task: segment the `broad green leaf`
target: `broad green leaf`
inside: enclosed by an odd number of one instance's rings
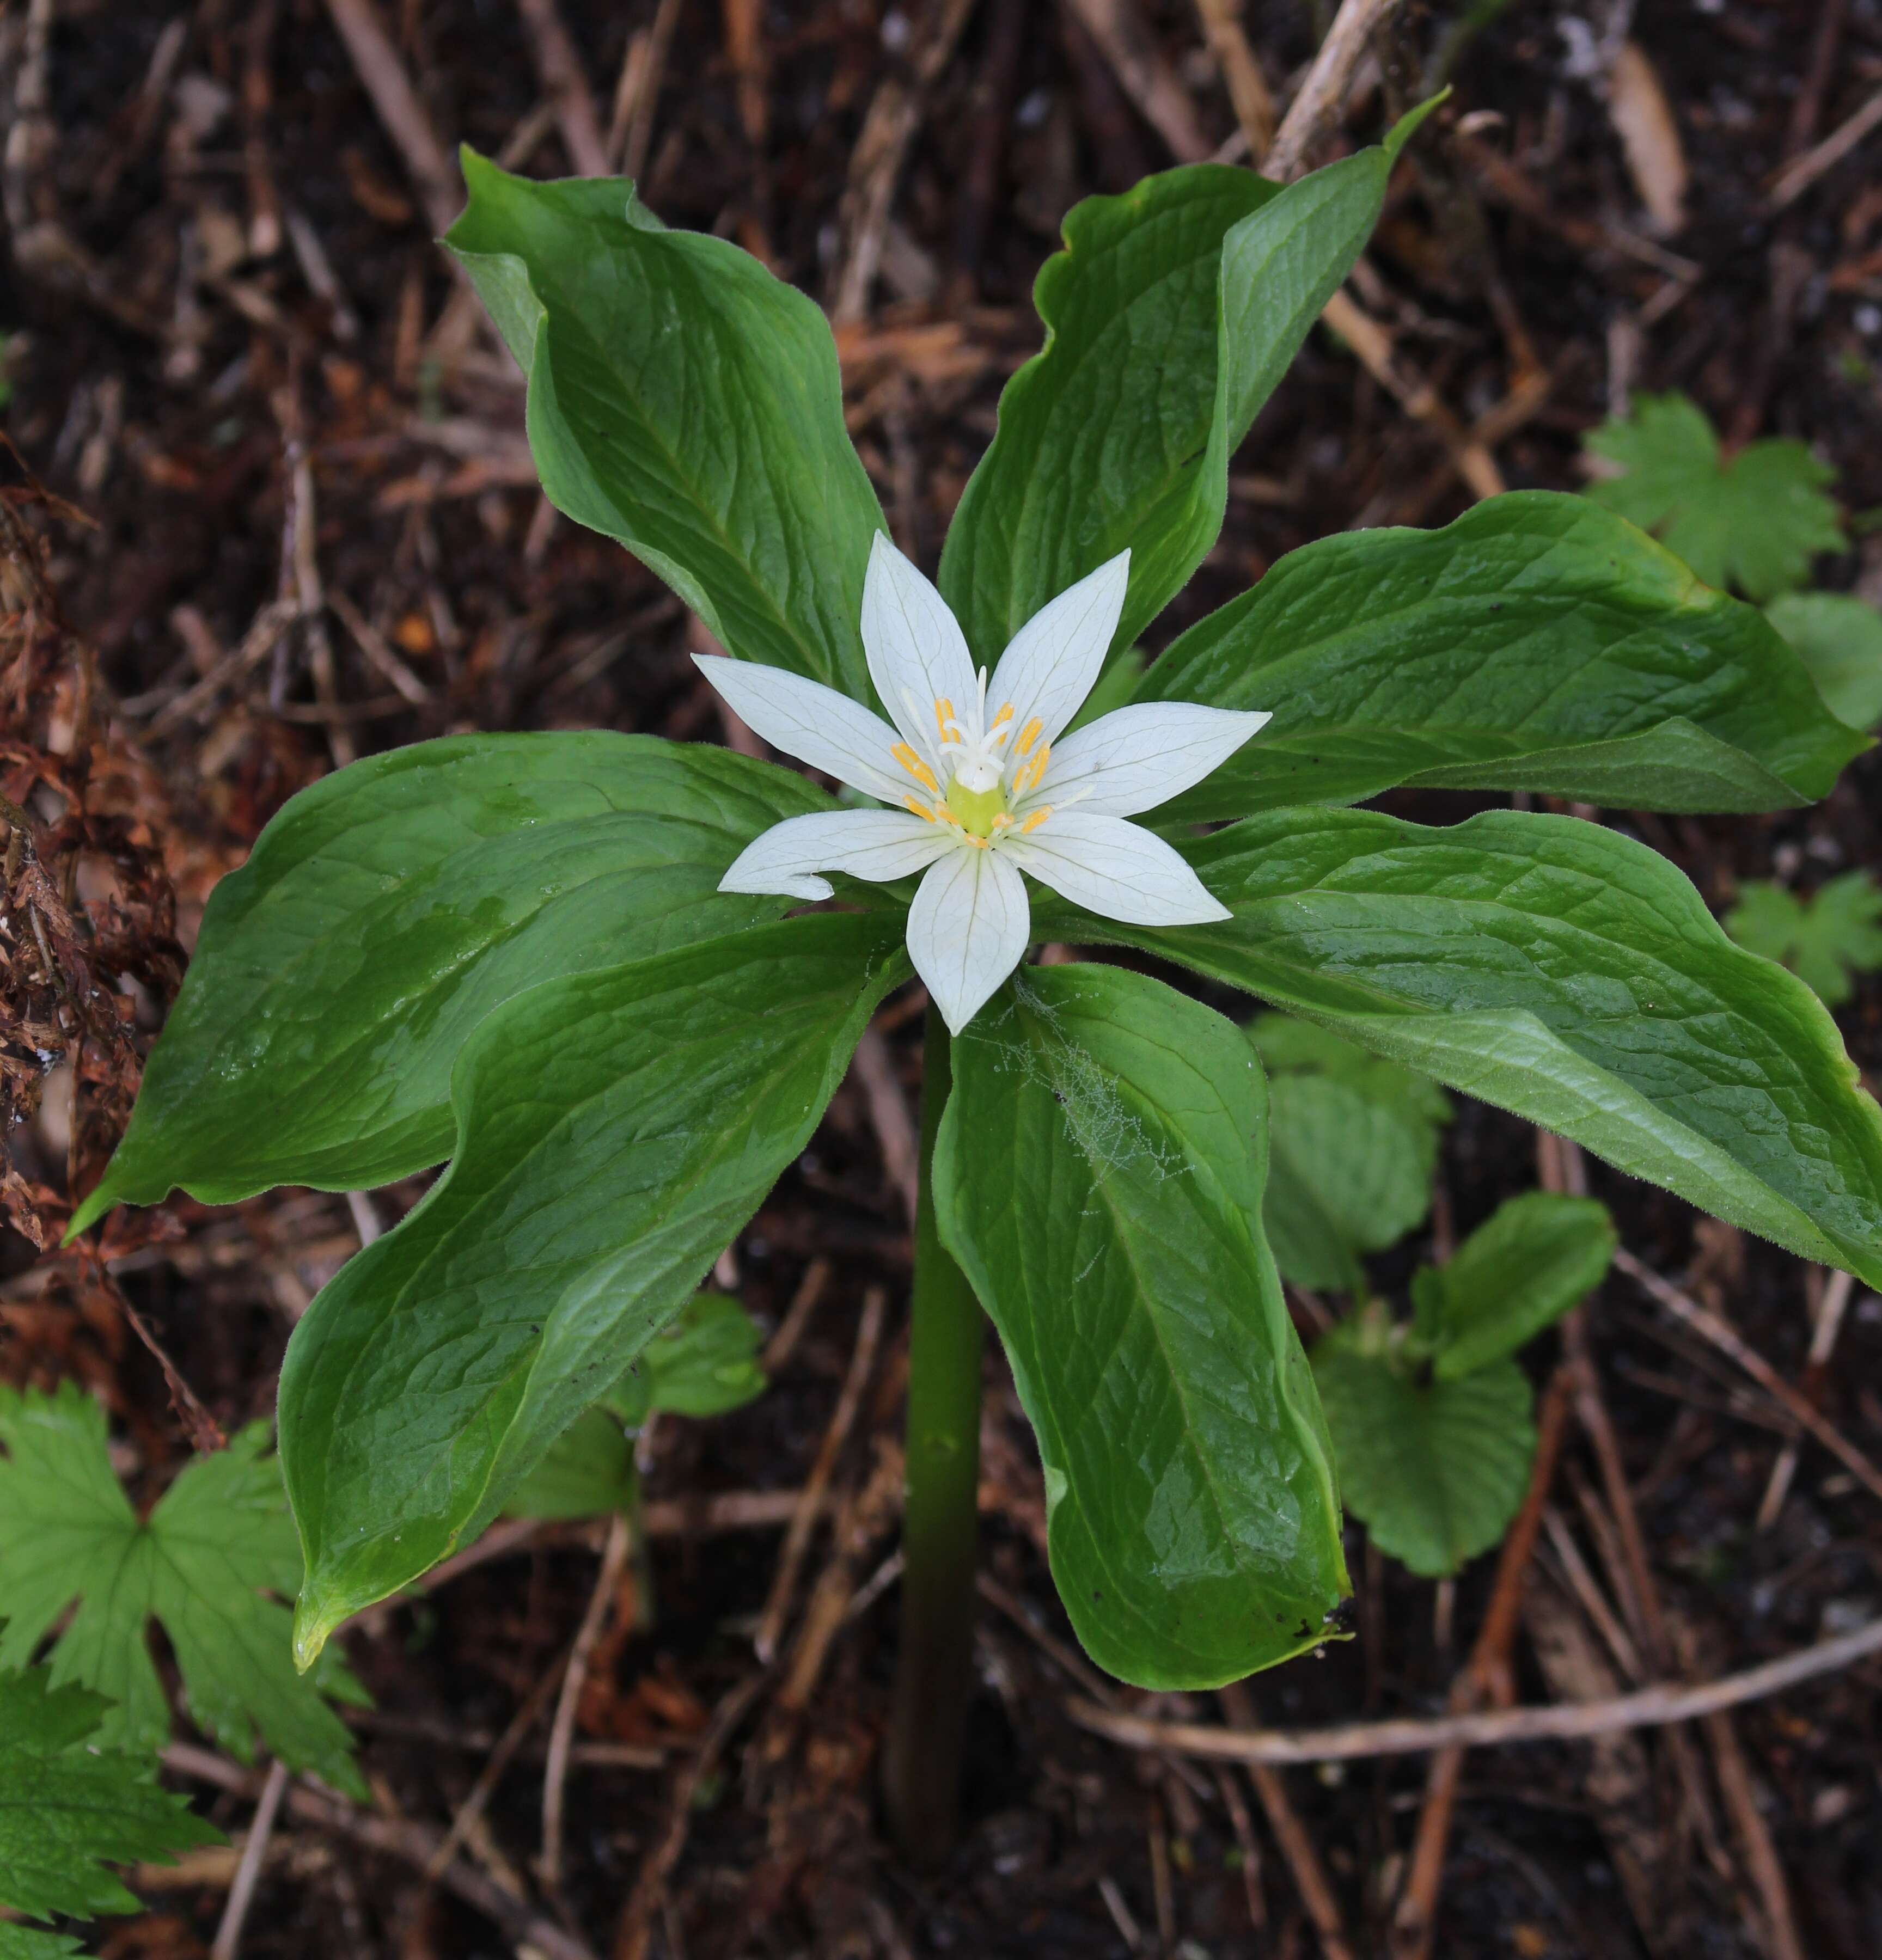
[[[77,1939],[68,1935],[43,1933],[27,1927],[0,1920],[0,1960],[65,1960],[65,1956],[80,1954],[81,1949]]]
[[[1698,584],[1680,562],[1632,527],[1581,498],[1537,491],[1488,499],[1441,531],[1385,529],[1329,536],[1282,558],[1252,590],[1189,628],[1148,671],[1135,697],[1271,711],[1274,720],[1226,765],[1164,813],[1176,819],[1215,819],[1304,801],[1355,802],[1400,784],[1477,789],[1527,789],[1620,807],[1715,810],[1781,808],[1826,795],[1843,764],[1867,746],[1829,712],[1802,663],[1756,611]]]
[[[141,1904],[104,1866],[142,1860],[173,1863],[175,1851],[221,1841],[221,1834],[189,1810],[186,1800],[155,1786],[153,1758],[110,1749],[97,1733],[110,1706],[103,1698],[71,1685],[54,1685],[52,1669],[0,1671],[0,1905],[35,1918],[139,1911]],[[0,1960],[10,1952],[24,1960],[77,1950],[63,1938],[0,1923]]]
[[[1046,336],[1043,351],[1017,374],[1001,397],[998,432],[964,492],[946,540],[939,581],[977,658],[991,663],[1024,622],[1050,599],[1127,546],[1132,552],[1129,588],[1113,648],[1125,649],[1185,584],[1217,538],[1225,507],[1228,460],[1372,232],[1396,151],[1422,118],[1414,111],[1387,141],[1282,189],[1247,172],[1208,164],[1186,166],[1145,179],[1124,196],[1085,199],[1065,220],[1065,248],[1041,269],[1033,296]]]
[[[686,1306],[706,1271],[809,1138],[877,1001],[904,972],[898,921],[855,915],[809,915],[627,965],[548,982],[517,996],[484,1021],[460,1053],[451,1083],[459,1137],[451,1166],[419,1208],[340,1270],[297,1326],[282,1369],[279,1399],[282,1459],[307,1560],[295,1637],[304,1664],[344,1618],[421,1574],[493,1517],[559,1434],[619,1382],[654,1335]]]
[[[861,597],[872,534],[887,526],[844,425],[836,345],[821,309],[728,240],[664,228],[622,180],[536,180],[514,177],[467,149],[462,157],[470,202],[444,240],[465,266],[527,379],[527,431],[546,494],[565,514],[625,545],[671,586],[735,656],[783,667],[867,700],[869,685],[860,638]]]
[[[1750,951],[1790,967],[1830,1007],[1845,1004],[1854,995],[1853,975],[1882,969],[1882,890],[1868,873],[1858,870],[1829,880],[1807,902],[1772,882],[1750,881],[1740,886],[1739,902],[1724,917],[1724,926],[1731,937]]]
[[[250,1424],[218,1454],[192,1462],[141,1524],[110,1465],[104,1413],[91,1398],[68,1381],[52,1396],[0,1391],[0,1598],[8,1619],[0,1633],[0,1668],[27,1659],[73,1605],[50,1655],[54,1681],[82,1682],[116,1704],[102,1720],[105,1745],[152,1752],[170,1738],[170,1715],[149,1649],[146,1621],[154,1615],[169,1637],[193,1719],[243,1761],[253,1761],[255,1735],[282,1761],[363,1797],[349,1732],[322,1699],[320,1690],[357,1703],[364,1693],[336,1659],[315,1681],[301,1678],[291,1663],[289,1612],[264,1593],[291,1601],[299,1589],[301,1563],[276,1461],[266,1452],[267,1425]]]
[[[1208,887],[1236,916],[1221,925],[1164,930],[1129,928],[1057,912],[1040,924],[1054,938],[1132,943],[1318,1020],[1361,1044],[1580,1142],[1598,1156],[1793,1251],[1882,1286],[1882,1112],[1864,1091],[1827,1010],[1804,984],[1731,943],[1677,869],[1642,845],[1588,822],[1542,815],[1491,811],[1452,828],[1431,829],[1361,810],[1294,810],[1253,818],[1182,848]]]
[[[1334,1440],[1342,1494],[1349,1511],[1365,1522],[1376,1545],[1422,1577],[1446,1577],[1498,1542],[1521,1504],[1535,1446],[1530,1385],[1514,1360],[1501,1359],[1460,1379],[1420,1381],[1374,1313],[1336,1326],[1313,1350],[1313,1370]]]
[[[954,1044],[954,1086],[937,1144],[934,1180],[939,1230],[998,1328],[1045,1465],[1051,1567],[1078,1637],[1098,1664],[1133,1683],[1167,1688],[1217,1685],[1311,1647],[1325,1636],[1325,1616],[1349,1589],[1341,1554],[1337,1497],[1317,1404],[1259,1228],[1267,1115],[1259,1063],[1242,1033],[1212,1010],[1142,975],[1083,965],[1025,969]]]
[[[442,1160],[453,1141],[450,1071],[470,1032],[504,1000],[543,980],[668,950],[781,915],[790,901],[719,894],[724,867],[751,838],[783,817],[832,807],[804,778],[717,748],[594,732],[467,737],[413,745],[337,771],[292,800],[264,830],[246,865],[216,887],[183,991],[149,1063],[126,1138],[72,1228],[80,1230],[116,1202],[154,1203],[178,1184],[207,1202],[231,1202],[282,1182],[347,1190],[387,1182]]]
[[[1863,600],[1848,594],[1822,592],[1788,594],[1766,607],[1766,616],[1806,666],[1830,711],[1852,727],[1872,731],[1882,720],[1882,614]]]
[[[632,1444],[619,1418],[607,1406],[597,1405],[585,1411],[552,1443],[542,1458],[521,1481],[503,1508],[505,1516],[557,1520],[594,1516],[617,1512],[632,1513],[637,1506],[639,1487]]]
[[[1449,1116],[1448,1099],[1428,1079],[1369,1054],[1314,1023],[1278,1013],[1258,1017],[1248,1029],[1269,1073],[1271,1121],[1270,1169],[1263,1209],[1263,1224],[1282,1275],[1301,1285],[1357,1292],[1365,1284],[1360,1255],[1384,1249],[1422,1221],[1429,1208],[1440,1128]]]
[[[1419,1332],[1432,1354],[1439,1379],[1460,1378],[1511,1354],[1580,1302],[1604,1279],[1618,1239],[1607,1208],[1595,1200],[1536,1191],[1508,1201],[1463,1243],[1442,1269],[1423,1268],[1415,1276],[1412,1289]]]
[[[1836,474],[1799,441],[1769,439],[1747,444],[1727,463],[1710,421],[1687,396],[1671,393],[1640,397],[1630,420],[1607,422],[1586,438],[1586,448],[1623,473],[1591,487],[1590,497],[1656,534],[1709,586],[1736,585],[1755,600],[1768,601],[1804,582],[1814,555],[1844,547],[1839,508],[1823,490]]]
[[[600,1405],[586,1411],[556,1440],[504,1508],[507,1515],[548,1518],[578,1517],[634,1508],[638,1487],[629,1431],[638,1429],[656,1410],[697,1418],[716,1415],[742,1405],[763,1392],[767,1381],[756,1359],[762,1337],[757,1326],[736,1300],[721,1293],[699,1293],[674,1322],[651,1338],[629,1371]]]

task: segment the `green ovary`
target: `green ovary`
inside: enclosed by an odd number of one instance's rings
[[[956,776],[950,780],[946,792],[946,803],[966,833],[984,839],[991,834],[996,818],[1008,813],[1008,803],[1001,788],[998,785],[986,790],[973,790]]]

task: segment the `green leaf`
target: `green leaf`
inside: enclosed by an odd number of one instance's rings
[[[1606,1276],[1618,1239],[1606,1207],[1591,1199],[1536,1191],[1508,1201],[1463,1243],[1441,1270],[1422,1269],[1412,1281],[1419,1332],[1435,1352],[1435,1372],[1441,1380],[1460,1378],[1511,1354],[1592,1293]]]
[[[953,1046],[954,1086],[937,1144],[933,1182],[940,1232],[999,1329],[1044,1462],[1052,1571],[1078,1637],[1097,1662],[1133,1683],[1166,1688],[1217,1685],[1311,1647],[1325,1637],[1325,1616],[1349,1589],[1340,1550],[1337,1497],[1313,1387],[1259,1230],[1266,1125],[1261,1073],[1251,1047],[1231,1023],[1157,982],[1115,969],[1085,965],[1024,969]]]
[[[1460,1379],[1420,1382],[1374,1311],[1341,1324],[1315,1344],[1313,1371],[1334,1440],[1343,1496],[1349,1510],[1365,1522],[1376,1545],[1422,1577],[1447,1577],[1499,1541],[1523,1500],[1535,1446],[1530,1386],[1516,1363],[1505,1357]]]
[[[633,1510],[638,1499],[638,1484],[628,1431],[639,1428],[656,1410],[695,1418],[712,1417],[742,1405],[763,1393],[767,1381],[756,1359],[762,1338],[759,1328],[734,1299],[708,1292],[696,1296],[677,1320],[651,1338],[631,1369],[600,1405],[586,1411],[554,1442],[505,1507],[505,1515],[560,1519]]]
[[[282,1459],[308,1562],[295,1636],[304,1663],[345,1618],[421,1574],[493,1517],[559,1433],[619,1381],[654,1333],[684,1307],[709,1268],[809,1138],[877,1001],[905,972],[898,920],[820,914],[529,989],[485,1020],[461,1052],[451,1082],[459,1141],[450,1167],[419,1208],[340,1270],[297,1326],[282,1370],[279,1400]]]
[[[51,1397],[0,1387],[0,1593],[8,1619],[0,1634],[0,1668],[24,1661],[77,1600],[51,1653],[53,1678],[100,1690],[116,1704],[101,1723],[107,1745],[153,1751],[170,1738],[170,1715],[148,1647],[145,1622],[154,1615],[170,1639],[193,1720],[243,1762],[253,1760],[255,1734],[280,1759],[361,1797],[366,1789],[352,1760],[352,1735],[322,1699],[321,1691],[357,1704],[365,1694],[336,1659],[317,1682],[301,1679],[292,1665],[288,1611],[263,1593],[292,1600],[299,1589],[301,1562],[276,1460],[267,1452],[267,1425],[251,1424],[215,1455],[193,1461],[141,1524],[110,1467],[103,1410],[68,1381]]]
[[[75,1687],[54,1685],[53,1669],[0,1671],[0,1905],[38,1919],[139,1911],[141,1903],[103,1866],[148,1860],[171,1863],[177,1850],[222,1841],[221,1833],[190,1811],[186,1800],[155,1786],[151,1759],[110,1751],[95,1738],[108,1705],[102,1698]],[[37,1934],[0,1923],[0,1960],[10,1952],[26,1960],[77,1950],[64,1936]]]
[[[1360,1255],[1384,1249],[1422,1221],[1429,1208],[1439,1129],[1449,1116],[1448,1099],[1428,1079],[1368,1054],[1314,1023],[1271,1013],[1257,1017],[1248,1029],[1269,1073],[1272,1131],[1270,1171],[1263,1213],[1269,1241],[1282,1274],[1300,1285],[1358,1292],[1365,1284]]]
[[[1384,529],[1329,536],[1282,558],[1253,589],[1189,629],[1149,670],[1135,698],[1271,711],[1274,720],[1222,768],[1162,813],[1167,819],[1218,819],[1302,801],[1355,802],[1397,784],[1536,791],[1621,807],[1718,810],[1785,807],[1827,794],[1843,764],[1866,746],[1829,713],[1804,667],[1757,612],[1697,584],[1683,565],[1637,530],[1581,498],[1537,492],[1489,498],[1440,531]]]
[[[1804,663],[1831,712],[1852,727],[1871,731],[1882,719],[1882,614],[1861,599],[1837,593],[1808,593],[1782,596],[1766,608],[1766,616]]]
[[[184,987],[148,1064],[126,1141],[73,1223],[75,1233],[117,1202],[154,1203],[179,1183],[206,1202],[227,1204],[283,1182],[347,1190],[389,1182],[443,1160],[452,1144],[450,1071],[469,1033],[499,1004],[540,981],[671,949],[780,915],[791,901],[719,894],[724,870],[750,838],[783,817],[833,806],[801,776],[718,749],[595,732],[459,737],[415,745],[337,771],[294,798],[264,830],[246,865],[215,888]]]
[[[1591,487],[1591,498],[1657,535],[1709,586],[1736,585],[1755,600],[1768,601],[1804,582],[1815,555],[1844,548],[1839,507],[1822,490],[1836,475],[1801,442],[1772,439],[1749,444],[1726,463],[1715,431],[1702,411],[1683,394],[1640,396],[1630,420],[1609,422],[1586,437],[1586,448],[1624,473]]]
[[[1125,649],[1184,585],[1216,539],[1225,507],[1228,460],[1369,237],[1380,212],[1395,149],[1368,149],[1282,189],[1248,172],[1214,164],[1189,165],[1145,179],[1123,196],[1085,199],[1065,220],[1065,248],[1043,267],[1033,293],[1046,342],[1002,393],[997,434],[963,493],[943,552],[939,582],[977,658],[991,663],[1026,620],[1054,596],[1128,546],[1132,552],[1129,588],[1113,647]]]
[[[622,180],[515,178],[467,149],[462,157],[470,202],[444,240],[465,266],[527,379],[527,430],[546,495],[568,516],[620,542],[665,580],[735,656],[787,668],[865,700],[870,694],[860,635],[861,592],[872,534],[887,526],[845,428],[836,345],[821,309],[729,241],[662,227]]]
[[[1882,1285],[1882,1112],[1862,1090],[1833,1020],[1809,988],[1729,941],[1677,869],[1633,839],[1573,819],[1493,810],[1449,829],[1425,829],[1370,811],[1298,810],[1267,813],[1182,847],[1206,886],[1236,916],[1221,925],[1164,930],[1129,928],[1059,912],[1039,923],[1046,937],[1134,944],[1320,1021],[1360,1044],[1575,1140],[1607,1160],[1800,1254]]]
[[[76,1955],[82,1951],[78,1940],[68,1935],[46,1933],[8,1922],[0,1921],[0,1960],[64,1960],[64,1956]]]
[[[1830,879],[1806,902],[1777,883],[1750,881],[1740,887],[1740,902],[1723,918],[1731,937],[1750,952],[1788,966],[1832,1008],[1847,1003],[1855,993],[1852,975],[1882,969],[1882,891],[1868,873],[1858,870]]]

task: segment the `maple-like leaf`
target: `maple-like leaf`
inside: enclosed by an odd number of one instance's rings
[[[1828,880],[1809,901],[1801,901],[1783,886],[1765,882],[1742,885],[1740,902],[1723,919],[1727,933],[1747,950],[1789,966],[1831,1007],[1845,1004],[1855,991],[1851,975],[1882,969],[1882,891],[1864,871],[1854,871]]]
[[[1804,583],[1816,555],[1843,548],[1840,508],[1823,491],[1836,475],[1801,442],[1775,438],[1751,443],[1726,462],[1714,426],[1696,404],[1682,394],[1639,396],[1631,418],[1606,423],[1585,438],[1586,449],[1622,472],[1591,485],[1590,497],[1656,536],[1706,584],[1721,588],[1731,584],[1763,603]]]
[[[0,1667],[25,1662],[75,1599],[78,1602],[49,1657],[55,1682],[78,1682],[110,1698],[100,1734],[110,1745],[154,1750],[169,1738],[171,1718],[148,1645],[148,1620],[161,1621],[177,1659],[190,1714],[200,1727],[244,1762],[253,1759],[255,1735],[287,1764],[363,1797],[349,1732],[321,1695],[363,1702],[365,1693],[337,1659],[304,1679],[293,1667],[289,1608],[301,1583],[301,1552],[265,1423],[248,1426],[223,1451],[190,1463],[142,1523],[138,1520],[110,1465],[103,1411],[69,1381],[51,1395],[0,1390],[0,1594],[8,1620],[0,1632]]]
[[[97,1736],[110,1709],[106,1698],[75,1685],[55,1685],[49,1668],[0,1671],[0,1904],[34,1919],[138,1911],[140,1903],[105,1866],[109,1863],[170,1859],[174,1851],[221,1840],[221,1833],[191,1812],[185,1799],[157,1787],[151,1758],[100,1748]],[[66,1936],[0,1923],[0,1960],[30,1960],[75,1950]]]

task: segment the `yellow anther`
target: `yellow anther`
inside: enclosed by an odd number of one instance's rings
[[[1010,813],[1002,811],[994,816],[990,829],[993,834],[997,834],[1012,826],[1014,820]]]
[[[934,815],[938,821],[951,826],[958,829],[961,827],[959,817],[944,800],[934,806]]]
[[[963,829],[961,834],[966,842],[976,848],[985,849],[988,848],[988,839],[975,835]]]
[[[988,731],[989,735],[1013,719],[1014,711],[1011,702],[1002,705],[989,726]]]
[[[1015,775],[1013,792],[1017,795],[1037,787],[1042,780],[1046,768],[1050,751],[1050,743],[1042,743]]]
[[[939,784],[930,768],[908,743],[896,744],[891,752],[894,758],[912,777],[931,792],[939,793]]]
[[[945,698],[937,697],[935,705],[939,739],[944,742],[949,739],[949,732],[954,722],[954,712],[951,702]]]
[[[924,800],[911,794],[904,798],[905,807],[925,821],[932,823],[938,821],[935,810]]]
[[[1052,806],[1043,806],[1028,815],[1021,824],[1021,835],[1029,834],[1043,825],[1052,813]]]
[[[1030,718],[1021,731],[1017,744],[1016,752],[1022,757],[1027,756],[1043,732],[1043,723],[1038,717]]]

